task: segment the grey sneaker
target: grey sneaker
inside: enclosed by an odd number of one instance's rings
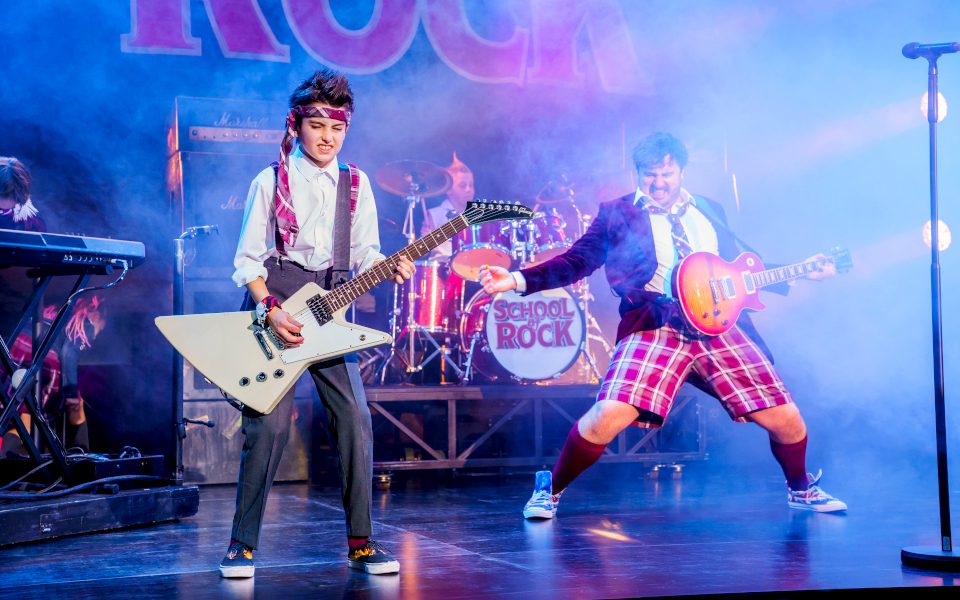
[[[248,578],[254,576],[255,568],[253,561],[253,549],[238,541],[232,541],[225,556],[219,565],[219,569],[222,577],[227,578]]]
[[[835,512],[847,510],[847,505],[840,500],[835,498],[821,489],[818,484],[822,476],[822,470],[815,476],[808,472],[808,487],[804,490],[795,490],[788,488],[788,504],[791,508],[819,512]]]
[[[552,473],[549,471],[540,471],[536,473],[534,490],[530,499],[525,505],[523,511],[524,518],[529,519],[551,519],[555,517],[559,501],[559,495],[552,494]]]

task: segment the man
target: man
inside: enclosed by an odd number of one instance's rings
[[[259,318],[269,326],[276,338],[288,347],[302,345],[301,324],[282,308],[282,302],[310,280],[329,290],[351,269],[363,271],[381,260],[376,208],[368,177],[351,165],[339,165],[337,158],[347,133],[353,109],[353,94],[345,76],[323,69],[301,83],[291,95],[279,162],[263,170],[251,184],[235,260],[234,282],[246,288],[245,310],[255,309]],[[339,453],[343,504],[346,518],[349,566],[374,574],[397,573],[400,565],[385,548],[371,540],[372,446],[371,420],[355,357],[350,356],[317,363],[309,369],[327,413],[331,437]],[[243,415],[244,440],[231,542],[219,569],[224,577],[251,577],[254,573],[253,552],[258,546],[266,500],[289,435],[293,405],[293,388],[271,413],[264,415],[245,408]],[[394,280],[398,285],[413,274],[413,263],[405,258],[399,263]],[[290,153],[290,142],[296,140],[296,148]]]
[[[755,423],[768,432],[772,451],[787,478],[789,507],[824,512],[847,510],[845,504],[820,489],[819,477],[807,474],[805,460],[807,438],[805,424],[788,391],[774,369],[766,347],[745,313],[731,330],[717,336],[702,336],[683,321],[671,290],[671,276],[681,257],[695,251],[711,252],[731,261],[737,255],[736,238],[726,227],[721,206],[703,198],[693,196],[681,186],[687,158],[686,146],[671,134],[656,133],[641,141],[632,154],[641,182],[636,192],[600,205],[598,215],[586,234],[562,255],[538,266],[511,273],[499,267],[483,271],[481,281],[488,294],[516,289],[527,294],[574,283],[604,265],[610,286],[621,298],[617,345],[594,406],[572,427],[553,472],[537,472],[534,494],[523,510],[525,518],[553,518],[561,494],[578,475],[598,460],[605,448],[626,426],[661,427],[681,384],[690,376],[701,387],[719,399],[734,421]],[[835,273],[832,264],[809,278],[822,279]]]

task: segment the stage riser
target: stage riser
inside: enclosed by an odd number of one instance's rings
[[[12,503],[0,506],[0,545],[6,545],[142,525],[152,524],[186,518],[195,515],[199,506],[199,489],[195,486],[153,488],[123,491],[112,495],[94,495],[80,494],[59,499]]]
[[[374,472],[503,467],[537,467],[553,465],[571,423],[595,401],[596,386],[465,386],[367,387],[366,394],[374,422]],[[201,484],[231,484],[236,482],[243,439],[239,411],[224,401],[185,402],[184,415],[192,419],[211,419],[217,423],[214,429],[190,424],[184,444],[185,482]],[[680,463],[707,459],[703,417],[695,397],[685,394],[677,399],[671,418],[663,429],[644,430],[631,427],[612,444],[600,462]],[[278,471],[277,481],[303,481],[336,472],[336,456],[327,442],[311,382],[305,381],[298,386],[296,419]],[[394,419],[422,438],[440,455],[435,457],[395,424]],[[511,417],[500,419],[516,409]]]

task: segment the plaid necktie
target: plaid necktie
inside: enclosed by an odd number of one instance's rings
[[[665,215],[671,226],[671,232],[673,244],[677,252],[679,260],[694,252],[682,224],[680,217],[685,213],[688,203],[684,202],[679,205],[677,213],[666,210],[651,202],[646,204],[647,210],[652,214],[656,214]]]

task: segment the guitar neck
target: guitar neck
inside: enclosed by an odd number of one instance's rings
[[[826,258],[787,265],[771,269],[762,270],[752,274],[752,278],[755,286],[759,288],[765,287],[804,277],[809,274],[821,270],[823,265],[835,262],[831,256]]]
[[[311,298],[308,304],[320,303],[320,307],[327,315],[331,315],[336,311],[347,306],[379,284],[396,275],[396,267],[401,257],[407,257],[414,261],[422,257],[469,226],[465,216],[460,215],[409,245],[388,257],[383,261],[365,271],[328,294]]]

